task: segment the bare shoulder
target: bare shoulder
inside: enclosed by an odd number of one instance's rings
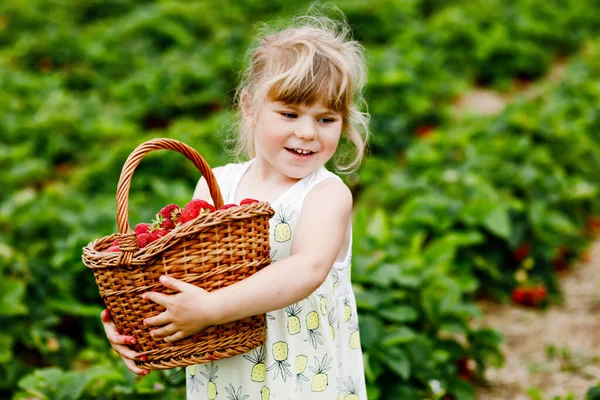
[[[292,254],[302,253],[307,260],[312,260],[321,268],[324,276],[337,257],[343,243],[348,225],[351,219],[353,200],[351,191],[341,180],[334,178],[327,178],[321,182],[310,191],[305,198],[292,247]]]
[[[202,199],[212,203],[212,198],[211,198],[209,189],[205,178],[201,177],[198,181],[196,187],[194,191],[193,198],[196,199]],[[222,172],[224,167],[217,167],[212,169],[213,174],[218,180]]]
[[[345,183],[339,179],[332,177],[324,180],[318,184],[308,193],[303,206],[303,214],[307,211],[310,213],[319,213],[319,210],[324,210],[342,215],[351,213],[353,204],[353,198],[352,193]]]

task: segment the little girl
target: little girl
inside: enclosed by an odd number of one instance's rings
[[[266,344],[245,354],[187,368],[187,399],[278,400],[303,399],[367,399],[355,299],[350,280],[352,235],[352,194],[342,180],[324,167],[333,158],[338,171],[353,171],[361,162],[367,142],[369,116],[359,110],[366,77],[364,48],[348,38],[347,24],[322,17],[299,17],[286,30],[265,35],[253,49],[251,61],[236,94],[239,121],[237,155],[247,155],[250,160],[213,169],[226,203],[239,203],[244,197],[269,201],[276,213],[270,222],[271,265],[243,281],[211,293],[164,275],[161,283],[179,293],[171,296],[154,292],[146,293],[145,298],[164,306],[166,311],[145,321],[156,338],[173,341],[192,335],[211,325],[220,324],[266,312]],[[148,373],[133,364],[138,354],[125,345],[135,343],[134,337],[118,335],[106,310],[103,319],[108,338],[132,372],[144,375]],[[193,197],[211,200],[205,180],[200,179]],[[337,145],[343,143],[352,150],[350,159],[342,157]]]

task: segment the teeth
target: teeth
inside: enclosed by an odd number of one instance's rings
[[[292,149],[296,152],[300,154],[307,154],[311,153],[311,151],[298,149]]]

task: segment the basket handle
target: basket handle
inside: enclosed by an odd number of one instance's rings
[[[223,204],[223,198],[219,187],[210,167],[203,158],[196,150],[181,142],[173,139],[163,138],[156,138],[143,143],[134,150],[127,159],[122,169],[117,188],[117,215],[116,215],[118,230],[120,234],[129,234],[131,230],[128,219],[128,198],[131,180],[133,173],[143,157],[149,152],[163,149],[177,151],[193,162],[207,182],[209,189],[215,208],[220,208]]]

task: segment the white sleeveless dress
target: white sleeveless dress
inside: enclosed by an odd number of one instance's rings
[[[367,400],[362,353],[360,343],[356,304],[350,280],[352,239],[343,262],[336,261],[323,284],[307,298],[286,308],[267,313],[266,344],[246,354],[186,368],[187,398],[195,400],[217,399],[230,400]],[[309,191],[324,179],[330,178],[341,179],[324,167],[298,181],[271,204],[276,213],[270,221],[270,234],[271,256],[273,263],[290,255],[296,226],[302,211],[302,204]],[[237,188],[241,178],[254,160],[243,163],[225,165],[218,180],[225,203],[233,203]]]

